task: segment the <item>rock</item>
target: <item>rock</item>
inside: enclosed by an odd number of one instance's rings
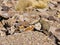
[[[0,38],[1,42],[0,40],[0,45],[5,45],[9,45],[7,39],[6,41],[6,37],[2,37]],[[2,39],[3,39],[3,40],[2,41]],[[4,43],[5,44],[3,44],[3,43]]]
[[[34,24],[37,23],[40,19],[36,20],[35,20],[30,23],[30,24]]]
[[[54,34],[60,41],[60,28],[59,28],[55,30]]]
[[[53,26],[50,26],[49,31],[53,33],[53,31],[54,33],[57,28]]]
[[[50,33],[51,31],[53,35],[55,35],[60,41],[60,29],[56,27],[52,26],[51,26],[49,30]]]
[[[10,35],[6,37],[0,37],[0,44],[7,45],[7,44],[10,45],[57,45],[53,42],[55,41],[53,41],[42,33],[41,32],[37,32],[29,31],[28,32],[18,33],[17,35],[17,33],[13,35]],[[3,42],[3,40],[4,40],[4,41]]]
[[[41,19],[40,21],[42,29],[45,30],[49,30],[50,26],[49,22],[44,19]]]
[[[48,32],[48,37],[54,41],[55,43],[56,38],[54,36],[52,32]]]
[[[38,22],[40,19],[40,18],[38,14],[36,14],[32,11],[31,13],[25,13],[24,16],[24,20],[30,24],[34,24]],[[37,13],[37,12],[36,11],[36,13]]]
[[[40,30],[41,28],[41,24],[40,23],[36,23],[34,26],[36,30]]]

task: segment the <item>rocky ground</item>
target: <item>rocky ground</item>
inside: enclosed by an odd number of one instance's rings
[[[60,0],[0,0],[0,45],[60,45]],[[27,3],[28,2],[30,3]]]
[[[6,37],[0,37],[1,38],[3,39],[0,39],[0,45],[56,45],[53,41],[43,34],[43,33],[35,31],[36,32],[32,31],[28,31],[28,32],[19,33],[12,35],[10,35]],[[43,37],[44,37],[44,38],[43,39]]]

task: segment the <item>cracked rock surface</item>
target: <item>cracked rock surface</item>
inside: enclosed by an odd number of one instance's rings
[[[46,36],[42,33],[35,31],[36,32],[30,31],[26,32],[24,32],[19,34],[19,33],[12,35],[10,35],[6,37],[0,37],[0,45],[57,45],[53,42],[55,41],[53,41]]]

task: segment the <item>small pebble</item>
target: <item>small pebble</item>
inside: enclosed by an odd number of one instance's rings
[[[38,23],[36,24],[35,25],[35,29],[40,30],[41,29],[41,25],[42,24]]]

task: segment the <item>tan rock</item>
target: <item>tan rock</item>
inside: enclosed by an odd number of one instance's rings
[[[41,19],[40,22],[42,25],[41,25],[43,30],[49,30],[50,26],[49,22],[47,20],[43,19]]]
[[[0,44],[7,45],[57,45],[53,42],[55,41],[53,41],[42,33],[40,32],[39,32],[27,31],[29,32],[25,32],[12,35],[5,37],[0,37]]]
[[[49,30],[51,33],[52,31],[53,36],[54,34],[60,41],[60,29],[56,27],[52,26],[51,26]]]

